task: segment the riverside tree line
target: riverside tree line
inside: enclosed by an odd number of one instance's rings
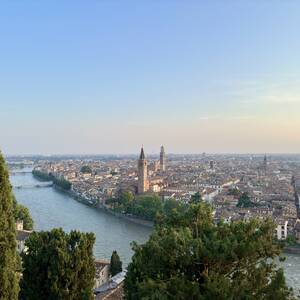
[[[274,238],[274,225],[271,220],[262,221],[254,219],[246,222],[214,223],[212,215],[212,208],[201,200],[198,194],[188,206],[173,201],[167,202],[157,215],[155,228],[149,240],[143,245],[133,244],[134,255],[128,269],[124,285],[125,299],[153,299],[161,300],[176,299],[180,300],[193,299],[198,300],[221,299],[270,299],[287,300],[296,299],[291,289],[287,287],[282,269],[275,265],[274,259],[281,256],[281,246]],[[33,300],[53,299],[70,300],[93,299],[92,291],[95,272],[92,250],[95,239],[94,234],[75,231],[67,233],[60,229],[54,229],[49,232],[35,232],[26,240],[27,251],[22,254],[22,265],[16,251],[15,208],[7,169],[3,158],[0,154],[0,300],[14,300],[18,299]],[[114,253],[111,261],[116,261],[116,272],[121,269],[117,257]]]
[[[63,189],[64,190],[70,190],[72,185],[69,181],[63,178],[59,178],[55,177],[52,173],[45,173],[38,170],[33,170],[32,173],[34,176],[41,180],[46,181],[52,181],[54,185],[55,185]]]
[[[179,212],[183,210],[187,207],[187,204],[182,203],[171,198],[162,202],[160,197],[154,194],[134,196],[132,192],[128,190],[121,192],[117,197],[108,199],[106,202],[106,204],[110,205],[113,210],[117,212],[138,217],[142,219],[151,221],[155,221],[161,217],[159,216],[172,214],[174,210],[179,211]],[[191,197],[191,202],[199,202],[201,198],[200,194],[197,193]]]

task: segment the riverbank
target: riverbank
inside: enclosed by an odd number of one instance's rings
[[[133,223],[150,228],[154,228],[154,222],[153,222],[135,217],[131,216],[127,216],[127,215],[115,212],[112,210],[103,205],[99,204],[96,206],[90,203],[84,198],[79,195],[72,190],[66,190],[54,184],[53,187],[54,188],[59,191],[69,196],[75,200],[83,204],[94,208],[105,212],[118,218],[120,218]]]
[[[31,189],[18,189],[14,190],[17,201],[21,204],[29,208],[35,224],[35,230],[50,230],[54,228],[61,227],[67,232],[74,230],[78,230],[84,232],[94,232],[96,236],[96,240],[94,248],[94,256],[104,258],[109,260],[113,250],[117,250],[125,267],[130,263],[133,252],[130,245],[134,241],[141,245],[145,243],[151,234],[152,229],[116,217],[111,214],[99,209],[94,209],[90,206],[84,205],[78,201],[76,201],[65,193],[52,188],[33,188]],[[285,253],[286,258],[283,262],[278,261],[279,266],[283,268],[285,273],[288,285],[296,290],[300,289],[300,277],[299,273],[300,265],[300,256],[296,254]],[[22,175],[18,174],[10,176],[12,185],[33,185],[37,183],[37,179],[34,178],[31,173]]]
[[[61,191],[58,188],[40,188],[14,189],[14,193],[18,202],[28,208],[34,220],[34,229],[38,231],[47,231],[56,228],[63,228],[64,231],[69,232],[72,230],[77,230],[83,232],[93,232],[96,237],[94,248],[94,257],[101,258],[110,259],[112,251],[117,250],[125,267],[130,263],[133,252],[131,248],[132,241],[136,241],[139,245],[145,243],[148,239],[152,229],[116,217],[111,214],[88,205],[84,205],[79,201],[75,200],[66,193]],[[40,183],[37,179],[33,177],[31,173],[23,175],[15,175],[11,176],[11,181],[12,185],[34,185]]]
[[[297,245],[285,247],[283,250],[283,253],[292,254],[300,255],[300,246],[298,243]]]
[[[154,228],[154,222],[146,220],[141,219],[133,216],[127,216],[127,215],[115,212],[109,209],[103,205],[100,205],[96,208],[103,210],[112,215],[116,217],[121,218],[134,223],[140,225],[150,228]]]
[[[46,181],[44,180],[52,181],[53,183],[53,187],[57,190],[61,192],[66,194],[74,199],[79,202],[92,207],[106,212],[118,218],[121,218],[130,222],[143,226],[150,228],[154,228],[154,222],[138,218],[139,217],[130,216],[120,213],[115,212],[107,207],[101,204],[95,205],[72,190],[71,184],[70,183],[70,188],[66,189],[65,186],[60,184],[63,181],[59,181],[57,180],[53,181],[53,177],[55,180],[55,177],[37,170],[33,170],[32,175],[37,179],[41,181]],[[69,182],[64,180],[64,181],[69,183]]]

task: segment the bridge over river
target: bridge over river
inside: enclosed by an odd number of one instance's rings
[[[14,185],[13,188],[15,189],[24,189],[41,188],[51,187],[53,186],[53,182],[47,182],[43,183],[30,184]]]
[[[9,173],[11,175],[24,175],[32,173],[32,171],[22,171],[10,170]]]

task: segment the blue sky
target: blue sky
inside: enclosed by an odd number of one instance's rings
[[[129,1],[74,1],[1,1],[0,9],[0,147],[6,154],[55,153],[135,153],[143,143],[148,153],[158,152],[160,144],[165,144],[167,150],[174,153],[229,152],[269,152],[300,152],[300,41],[299,37],[300,19],[300,1],[173,1],[169,0]]]

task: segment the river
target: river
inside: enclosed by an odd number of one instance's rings
[[[78,202],[65,194],[53,189],[52,187],[38,188],[13,189],[18,202],[28,207],[35,223],[35,230],[49,230],[55,227],[60,227],[67,231],[74,229],[86,232],[93,232],[96,236],[96,240],[94,248],[94,254],[97,259],[109,259],[113,250],[117,250],[125,266],[130,262],[133,253],[130,244],[133,240],[139,243],[144,243],[148,238],[152,229],[123,220],[101,211]],[[295,289],[300,290],[300,256],[294,255],[286,254],[286,260],[282,263],[287,279],[287,283]],[[29,173],[23,174],[15,174],[10,177],[13,186],[28,186],[40,183]]]
[[[14,193],[18,202],[28,207],[34,221],[34,230],[49,230],[55,227],[60,227],[67,231],[74,229],[86,232],[93,232],[96,237],[94,252],[95,257],[99,259],[109,259],[113,250],[117,250],[124,264],[127,265],[131,259],[132,253],[130,244],[133,240],[139,243],[143,243],[148,239],[151,229],[130,222],[116,217],[78,202],[65,194],[56,190],[51,187],[36,188],[14,189]],[[29,172],[25,174],[17,174],[11,175],[10,179],[13,186],[28,186],[39,183]]]

